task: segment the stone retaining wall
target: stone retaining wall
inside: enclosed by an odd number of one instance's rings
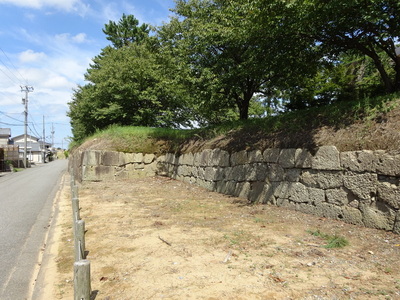
[[[127,154],[115,152],[91,151],[73,154],[71,165],[75,165],[75,176],[80,180],[104,180],[116,178],[130,178],[146,176],[163,175],[225,194],[247,198],[252,202],[271,204],[346,222],[400,233],[400,155],[390,155],[384,151],[368,151],[340,152],[333,146],[321,147],[313,154],[303,149],[267,149],[263,151],[243,151],[230,154],[224,150],[216,149],[180,155],[168,154],[158,157],[147,154]]]

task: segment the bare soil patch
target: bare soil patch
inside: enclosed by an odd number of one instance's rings
[[[400,299],[400,236],[391,233],[342,223],[276,207],[263,205],[250,205],[243,199],[226,196],[184,183],[162,177],[142,179],[86,183],[80,187],[81,218],[86,222],[86,245],[91,263],[92,289],[96,292],[96,299],[290,299]],[[57,226],[60,232],[54,288],[54,299],[73,299],[73,257],[72,220],[68,186],[66,186],[64,195],[60,201],[60,218]],[[318,231],[322,233],[341,236],[349,241],[349,245],[342,248],[327,249],[325,240],[309,233]]]

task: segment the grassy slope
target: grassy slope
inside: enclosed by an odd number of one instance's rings
[[[400,96],[374,98],[361,101],[341,103],[323,107],[287,113],[272,117],[227,123],[220,126],[193,130],[179,130],[133,127],[120,127],[114,126],[87,139],[79,148],[86,149],[113,150],[127,152],[135,152],[154,153],[199,151],[203,149],[217,147],[230,151],[261,149],[276,147],[285,148],[304,148],[313,149],[322,145],[334,145],[341,151],[359,150],[364,149],[398,151],[400,147]]]

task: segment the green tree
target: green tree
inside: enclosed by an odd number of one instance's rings
[[[369,57],[373,62],[381,77],[386,92],[400,91],[400,57],[396,52],[396,45],[400,37],[400,2],[396,0],[334,0],[330,1],[316,0],[295,1],[293,5],[298,12],[297,19],[300,34],[314,39],[314,43],[318,45],[322,52],[334,58],[343,52],[352,51]]]
[[[315,61],[313,54],[309,49],[311,44],[303,42],[300,38],[293,42],[293,27],[290,32],[287,25],[283,31],[281,24],[283,16],[287,13],[294,13],[286,2],[278,0],[269,1],[269,5],[265,6],[261,1],[221,0],[193,0],[185,1],[181,0],[176,2],[175,12],[178,16],[172,21],[180,24],[175,27],[180,31],[174,35],[184,56],[191,67],[194,86],[200,89],[206,87],[207,92],[201,93],[205,97],[201,101],[206,103],[210,113],[213,108],[218,113],[221,108],[236,108],[240,119],[248,119],[250,103],[255,95],[262,95],[267,98],[276,92],[277,88],[286,88],[291,84],[297,83],[298,76],[315,73]],[[289,45],[289,39],[294,43]]]
[[[104,26],[103,33],[107,35],[107,40],[111,41],[112,45],[116,48],[121,48],[128,45],[132,43],[139,43],[147,39],[149,35],[150,31],[149,25],[144,23],[138,27],[139,21],[132,15],[126,15],[124,13],[118,23],[111,21]]]
[[[140,41],[130,42],[121,47],[114,47],[108,46],[103,49],[100,55],[96,56],[84,77],[89,84],[78,87],[74,92],[73,98],[69,105],[69,110],[68,114],[71,119],[72,130],[76,139],[80,140],[98,129],[102,129],[112,124],[161,127],[176,127],[189,125],[189,114],[185,104],[185,94],[180,87],[171,77],[172,72],[170,68],[174,68],[171,57],[168,53],[159,51],[157,40],[153,37],[148,37]]]

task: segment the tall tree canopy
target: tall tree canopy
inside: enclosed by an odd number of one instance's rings
[[[91,66],[87,71],[85,78],[88,84],[78,87],[74,92],[73,98],[69,105],[69,115],[71,119],[72,129],[75,137],[79,140],[99,129],[102,129],[112,124],[162,127],[176,127],[188,124],[189,113],[185,112],[185,95],[177,84],[168,77],[173,67],[170,56],[157,50],[157,44],[155,39],[139,29],[135,30],[131,27],[138,22],[121,22],[125,20],[135,20],[133,16],[124,16],[120,23],[129,27],[125,31],[121,28],[118,32],[126,32],[122,36],[111,34],[109,30],[105,30],[112,38],[115,47],[108,46],[103,49],[101,54],[95,57]],[[167,73],[165,66],[170,66]],[[124,40],[124,45],[118,43]],[[126,33],[131,32],[130,38]]]
[[[214,124],[233,119],[246,119],[253,116],[264,116],[266,110],[273,111],[273,105],[282,104],[275,112],[306,108],[356,98],[383,90],[388,93],[400,90],[400,58],[398,45],[400,37],[400,1],[394,0],[176,0],[174,10],[175,16],[158,28],[139,23],[135,16],[123,14],[119,22],[110,21],[103,30],[111,44],[95,57],[86,75],[87,84],[76,89],[68,113],[71,118],[74,136],[78,139],[111,124],[173,127]]]
[[[298,17],[300,33],[304,36],[312,37],[316,43],[320,46],[322,52],[328,55],[334,56],[347,51],[352,51],[370,57],[378,70],[385,88],[387,92],[400,91],[400,57],[396,51],[396,43],[399,43],[400,33],[400,2],[397,0],[333,0],[329,1],[317,0],[300,0],[295,2],[294,6],[299,13]]]
[[[144,23],[139,26],[139,21],[132,15],[126,15],[124,13],[118,23],[111,21],[104,26],[103,33],[107,35],[107,40],[111,41],[111,42],[115,48],[121,48],[130,44],[135,43],[139,43],[146,39],[149,35],[150,29],[149,25]]]
[[[185,49],[182,53],[193,71],[192,76],[205,86],[209,86],[212,90],[207,94],[203,93],[208,99],[202,100],[214,108],[223,107],[236,107],[240,119],[247,119],[249,115],[249,109],[251,101],[256,94],[268,97],[275,93],[277,87],[286,86],[291,79],[294,83],[300,74],[304,75],[315,70],[309,67],[313,65],[313,59],[310,55],[309,44],[301,43],[294,43],[289,46],[286,37],[293,36],[292,32],[284,32],[279,25],[280,17],[288,10],[288,6],[284,1],[276,0],[271,0],[267,8],[263,7],[269,14],[264,16],[261,24],[253,16],[259,8],[250,1],[234,0],[230,1],[218,0],[178,0],[174,11],[178,16],[170,22],[180,22],[179,26],[174,26],[181,32],[174,34],[181,49]],[[204,80],[212,84],[204,85]],[[265,34],[260,36],[260,30]]]

